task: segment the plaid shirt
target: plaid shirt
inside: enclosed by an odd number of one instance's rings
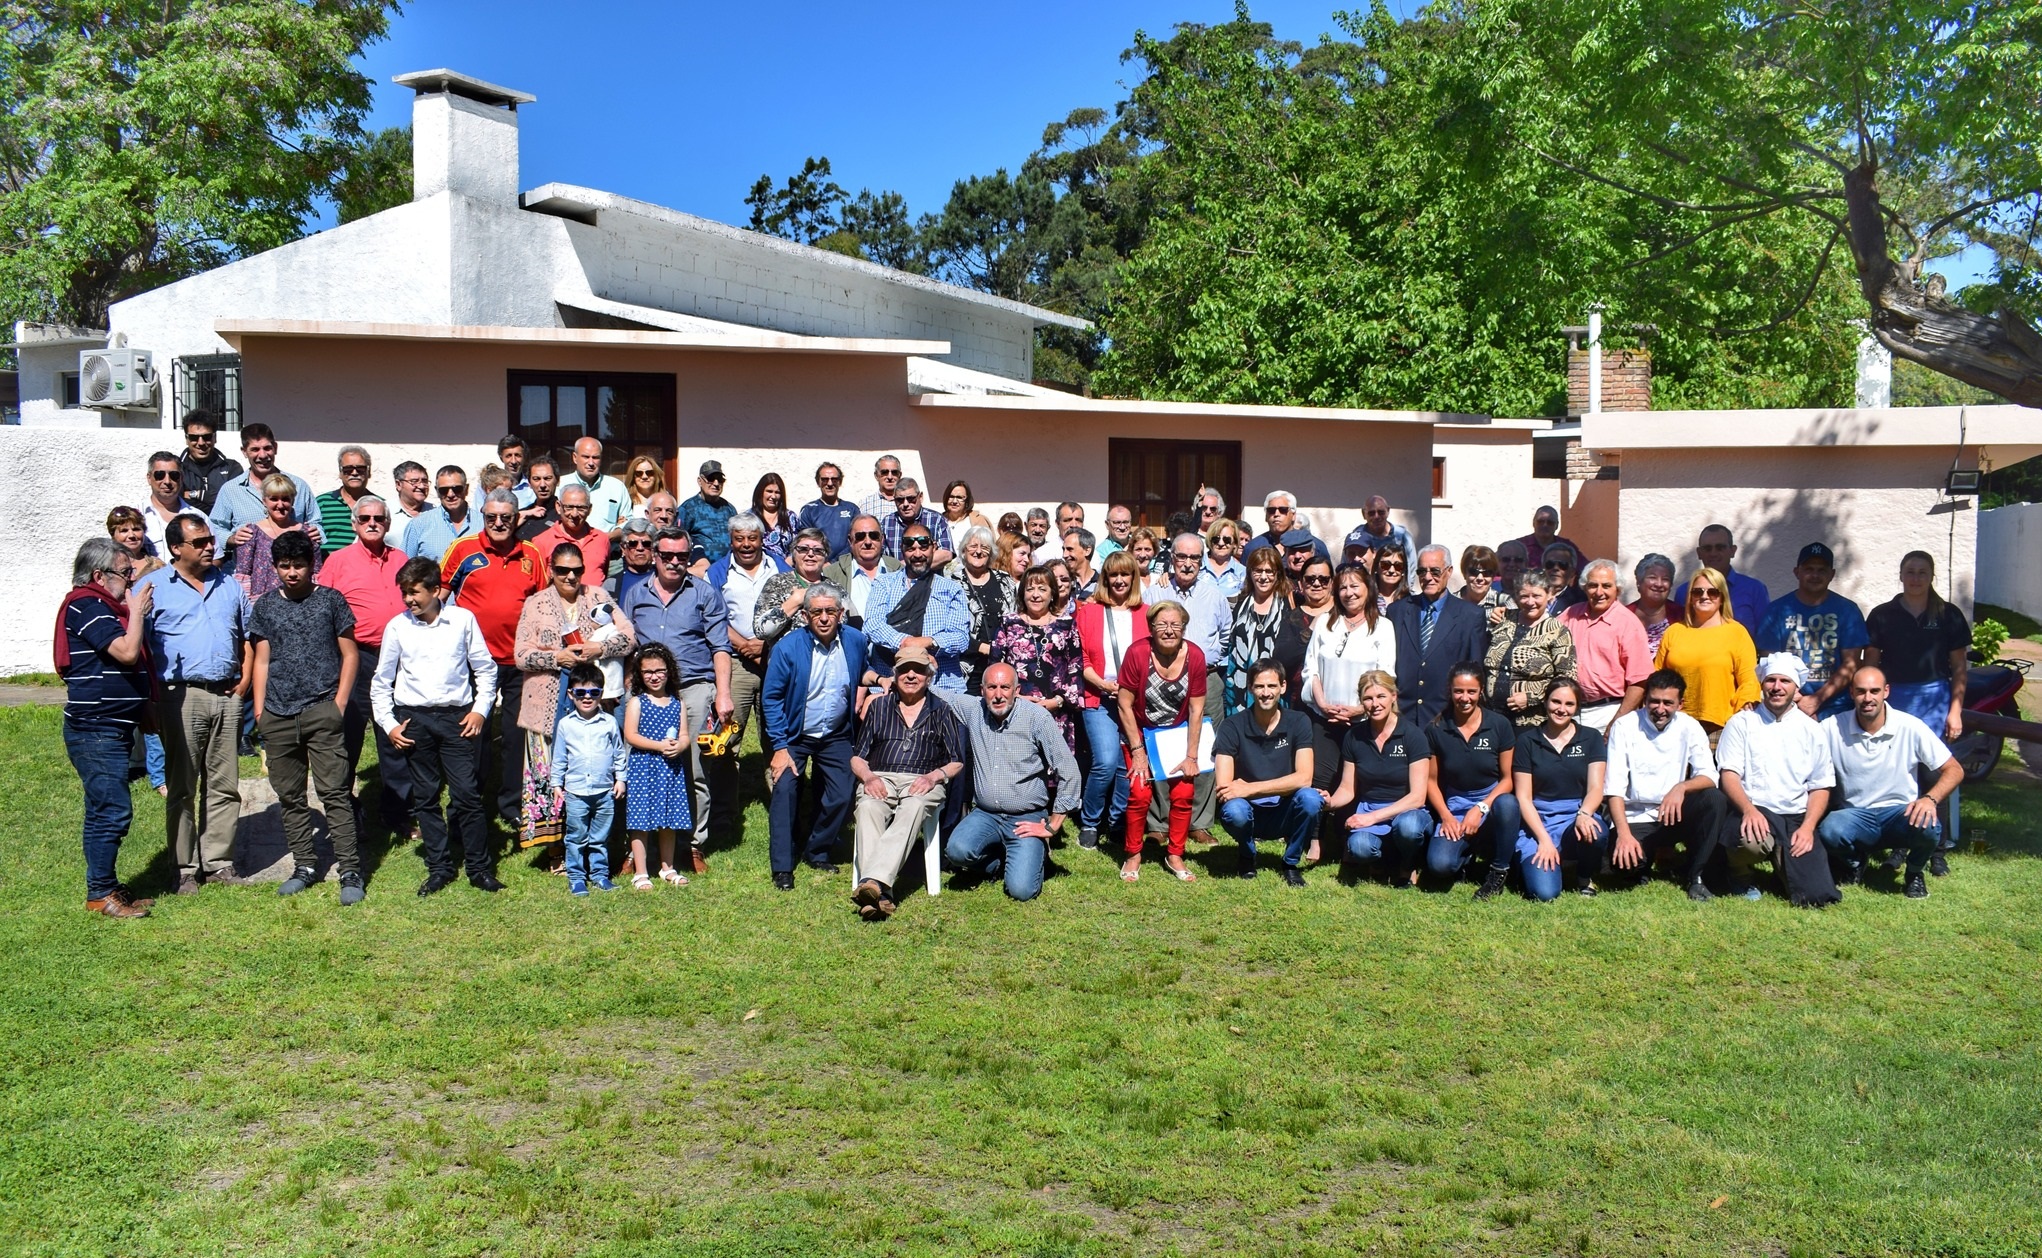
[[[903,558],[901,543],[904,530],[911,525],[918,522],[927,528],[938,550],[954,551],[949,526],[940,513],[926,506],[921,510],[918,520],[909,520],[902,517],[897,510],[891,511],[881,518],[884,553],[897,559]]]
[[[959,658],[971,643],[971,617],[969,601],[962,585],[947,577],[935,575],[923,618],[922,635],[934,640],[937,669],[931,688],[940,693],[964,694],[965,689]],[[906,593],[912,581],[905,568],[883,574],[873,581],[863,613],[862,629],[874,645],[876,660],[890,670],[893,653],[899,648],[906,635],[886,621],[887,615]]]

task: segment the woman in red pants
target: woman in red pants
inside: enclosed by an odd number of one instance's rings
[[[1194,881],[1194,876],[1184,865],[1183,855],[1190,824],[1194,786],[1199,770],[1197,753],[1206,697],[1206,661],[1199,647],[1184,640],[1188,614],[1179,602],[1164,600],[1146,607],[1150,636],[1129,646],[1119,669],[1118,716],[1127,740],[1129,788],[1123,881],[1138,879],[1152,780],[1159,774],[1166,778],[1169,797],[1167,870],[1180,881]],[[1178,764],[1150,766],[1144,731],[1179,727],[1186,728],[1184,759]]]

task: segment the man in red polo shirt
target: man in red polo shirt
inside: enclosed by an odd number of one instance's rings
[[[393,510],[380,496],[364,495],[353,503],[351,519],[355,541],[327,556],[315,580],[343,595],[355,617],[358,666],[353,687],[347,697],[343,721],[344,750],[353,782],[366,730],[374,728],[381,785],[379,813],[386,827],[395,835],[408,836],[412,829],[409,801],[409,767],[406,753],[394,747],[372,718],[370,692],[386,624],[406,609],[394,579],[408,556],[387,542]],[[367,827],[360,802],[356,802],[357,830]]]
[[[524,739],[517,725],[524,674],[515,661],[514,645],[517,627],[526,600],[548,585],[539,550],[514,536],[520,513],[514,492],[499,488],[489,493],[481,508],[482,532],[450,544],[440,562],[449,601],[475,616],[498,672],[497,727],[502,746],[495,754],[500,773],[496,812],[515,830],[521,808]]]
[[[542,559],[550,560],[553,550],[563,542],[572,543],[582,552],[589,584],[601,585],[612,547],[609,533],[590,524],[590,502],[587,490],[578,485],[570,484],[557,492],[559,522],[530,539]]]

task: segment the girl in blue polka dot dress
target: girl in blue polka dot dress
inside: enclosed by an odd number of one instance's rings
[[[651,642],[636,649],[628,668],[631,692],[624,709],[623,734],[630,751],[626,777],[626,826],[631,848],[634,889],[643,891],[655,888],[648,867],[648,837],[656,833],[660,856],[659,879],[677,887],[688,882],[674,865],[676,832],[689,832],[693,826],[686,769],[688,745],[693,733],[688,727],[685,707],[676,690],[678,669],[667,647]]]

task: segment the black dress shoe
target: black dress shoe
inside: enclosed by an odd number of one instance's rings
[[[773,885],[778,889],[784,891],[791,891],[795,889],[795,880],[792,871],[773,871],[772,876]]]
[[[840,867],[828,858],[820,861],[809,862],[810,866],[815,872],[823,874],[835,874],[840,872]]]
[[[504,890],[504,884],[491,873],[484,873],[477,875],[471,876],[469,880],[472,887],[480,891],[492,893]]]
[[[1932,855],[1928,864],[1928,872],[1931,876],[1940,878],[1948,875],[1948,865],[1943,849],[1938,849]]]
[[[426,897],[437,893],[452,884],[454,880],[452,875],[435,873],[428,876],[418,887],[417,893],[418,897]]]
[[[1302,874],[1298,868],[1291,866],[1285,866],[1282,870],[1282,879],[1286,886],[1294,888],[1301,888],[1306,885]]]

